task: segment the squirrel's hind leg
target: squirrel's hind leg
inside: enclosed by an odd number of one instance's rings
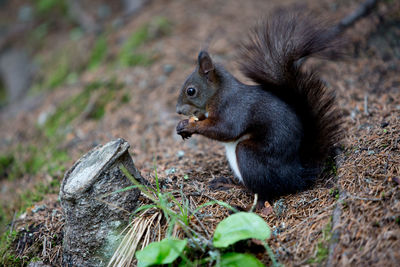
[[[267,145],[259,144],[250,139],[239,143],[236,148],[236,154],[238,166],[244,182],[245,186],[254,193],[257,193],[260,201],[270,201],[280,196],[298,191],[305,188],[306,182],[301,178],[303,169],[297,159],[288,159],[287,155],[277,155],[272,153],[268,153]],[[264,146],[265,150],[256,149]]]

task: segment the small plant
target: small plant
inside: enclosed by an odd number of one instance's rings
[[[329,157],[326,161],[325,163],[325,167],[324,172],[330,175],[338,176],[337,175],[337,168],[335,160],[333,157]]]
[[[208,264],[216,264],[216,266],[264,266],[254,255],[232,252],[232,245],[239,241],[254,238],[262,242],[274,266],[278,266],[273,253],[265,240],[269,238],[271,234],[270,229],[263,219],[254,213],[239,212],[226,203],[218,201],[207,202],[194,210],[190,210],[188,202],[181,191],[182,204],[173,196],[173,192],[162,193],[160,189],[156,169],[155,174],[156,188],[154,189],[144,186],[135,180],[125,168],[121,166],[122,171],[131,180],[134,185],[123,190],[128,190],[132,188],[139,188],[144,195],[151,200],[153,204],[144,205],[133,212],[136,216],[128,227],[129,231],[124,230],[125,236],[120,246],[115,253],[108,266],[130,265],[135,254],[137,261],[137,266],[145,266],[167,264],[178,264],[186,266],[194,266]],[[218,204],[235,212],[234,214],[226,218],[218,224],[212,239],[207,238],[193,228],[190,222],[203,207],[214,204]],[[150,227],[156,221],[153,227],[157,227],[161,235],[160,226],[161,217],[165,218],[168,224],[168,229],[164,239],[156,241],[149,243],[149,229],[146,235],[140,226],[140,221]],[[140,240],[144,236],[142,250],[135,252]],[[177,238],[177,229],[181,230],[186,238],[182,239]],[[149,219],[144,218],[146,213],[153,214]],[[136,242],[128,242],[132,239]],[[125,263],[122,259],[126,259]]]

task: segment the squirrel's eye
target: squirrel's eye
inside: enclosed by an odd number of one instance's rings
[[[196,89],[192,87],[188,87],[190,88],[187,88],[186,92],[188,96],[194,96],[196,93]]]

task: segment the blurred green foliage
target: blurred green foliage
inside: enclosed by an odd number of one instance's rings
[[[92,51],[91,55],[89,59],[88,68],[89,70],[97,68],[103,61],[106,58],[107,54],[108,47],[107,43],[107,39],[105,35],[103,35],[98,38],[97,39],[92,50]]]
[[[76,55],[77,43],[73,43],[66,47],[53,51],[44,57],[38,56],[36,58],[36,64],[40,65],[41,67],[40,71],[36,79],[36,83],[32,86],[31,91],[35,93],[36,92],[40,92],[44,90],[54,89],[62,85],[66,82],[72,79],[74,75],[82,70],[83,67],[82,62],[77,59],[80,55]]]
[[[1,106],[5,104],[7,100],[7,93],[6,89],[3,84],[0,78],[0,109],[1,107]]]
[[[34,3],[35,9],[39,16],[43,16],[44,17],[49,15],[52,13],[63,14],[67,14],[67,4],[65,0],[35,0]]]
[[[148,26],[143,26],[132,34],[124,43],[120,51],[119,56],[119,61],[121,65],[127,67],[127,66],[144,65],[148,65],[151,63],[151,59],[149,55],[141,54],[136,51],[137,48],[149,40],[148,33]]]
[[[19,147],[12,153],[0,155],[0,179],[6,178],[10,180],[14,180],[19,178],[25,174],[30,174],[34,175],[41,169],[46,162],[46,160],[38,150],[38,148],[32,145],[27,147]]]
[[[32,88],[32,92],[54,89],[61,86],[67,82],[70,83],[77,82],[81,73],[88,70],[94,70],[102,64],[106,64],[106,60],[109,53],[108,33],[104,33],[97,37],[90,52],[79,50],[80,43],[79,41],[83,34],[81,28],[73,28],[70,32],[70,42],[65,43],[62,47],[58,47],[46,54],[40,55],[36,58],[37,64],[41,66],[40,72],[36,81]],[[157,58],[157,54],[146,51],[146,44],[155,39],[170,33],[172,28],[168,19],[164,17],[155,17],[148,23],[139,28],[128,37],[121,46],[116,58],[117,64],[123,67],[144,66],[150,66]],[[41,24],[32,31],[30,35],[31,41],[40,47],[48,32],[50,23],[47,21]],[[49,8],[54,6],[48,4]]]
[[[119,83],[114,79],[113,79],[102,82],[96,81],[88,84],[80,93],[64,101],[50,118],[46,122],[43,128],[45,135],[50,138],[63,132],[70,123],[79,116],[83,114],[87,119],[101,119],[104,115],[105,111],[105,107],[114,97],[117,91],[123,88],[123,84]],[[90,105],[88,101],[92,101]]]
[[[30,47],[29,47],[33,52],[33,50],[37,50],[44,44],[46,39],[45,39],[48,34],[49,30],[49,22],[43,22],[37,26],[31,31],[28,33],[27,37],[27,41]]]
[[[118,56],[119,62],[122,66],[127,67],[131,66],[142,65],[147,66],[154,62],[154,58],[150,54],[138,51],[143,45],[156,38],[169,34],[171,30],[171,24],[167,18],[163,17],[156,17],[149,23],[143,26],[138,29],[129,37],[125,41],[122,46],[120,52]]]
[[[126,93],[121,97],[121,103],[125,103],[123,104],[130,102],[131,96],[130,98],[130,94]]]
[[[45,82],[45,87],[52,88],[58,87],[59,86],[64,82],[68,75],[69,71],[69,66],[68,57],[65,53],[63,56],[61,56],[57,66],[56,66],[52,69],[51,70],[48,76],[48,78]]]
[[[10,171],[12,165],[15,160],[13,155],[9,154],[5,155],[0,155],[0,180],[4,178],[7,178]]]

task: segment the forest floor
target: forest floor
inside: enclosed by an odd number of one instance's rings
[[[61,265],[63,216],[57,196],[63,174],[72,164],[93,147],[121,137],[131,144],[130,151],[136,166],[149,181],[154,182],[154,164],[165,190],[182,189],[196,206],[215,198],[243,208],[252,206],[253,196],[240,186],[229,186],[220,190],[210,190],[208,181],[220,177],[233,177],[225,158],[223,145],[199,136],[183,141],[175,132],[175,127],[180,118],[175,112],[176,99],[185,78],[193,70],[198,52],[212,36],[209,51],[215,60],[246,82],[234,63],[238,42],[259,18],[278,8],[297,10],[304,8],[336,21],[356,9],[360,1],[307,0],[298,4],[295,0],[265,1],[202,0],[196,1],[171,0],[167,1],[152,1],[124,25],[107,31],[102,43],[89,36],[71,40],[71,31],[51,33],[34,54],[41,57],[44,62],[49,58],[64,58],[56,65],[51,65],[47,71],[58,76],[68,65],[66,78],[49,90],[37,90],[28,98],[0,111],[0,217],[10,235],[2,238],[2,247],[7,246],[8,251],[0,262],[25,264],[35,257],[53,265]],[[309,63],[319,71],[329,87],[336,91],[339,105],[344,114],[345,137],[337,160],[337,166],[330,169],[331,173],[309,190],[284,197],[272,203],[273,213],[262,215],[273,230],[273,236],[269,242],[279,261],[285,265],[396,266],[400,261],[400,21],[400,3],[393,1],[383,1],[377,10],[346,31],[348,45],[346,60],[335,62],[313,60]],[[227,210],[216,205],[205,209],[211,216],[204,218],[203,223],[211,233],[218,222],[229,215]],[[98,62],[92,58],[93,44],[106,48],[105,56]],[[149,33],[145,40],[137,41],[133,36],[144,28]],[[136,53],[126,63],[121,55],[135,49]],[[79,67],[90,60],[94,66]],[[47,83],[43,82],[36,87],[45,87]]]

